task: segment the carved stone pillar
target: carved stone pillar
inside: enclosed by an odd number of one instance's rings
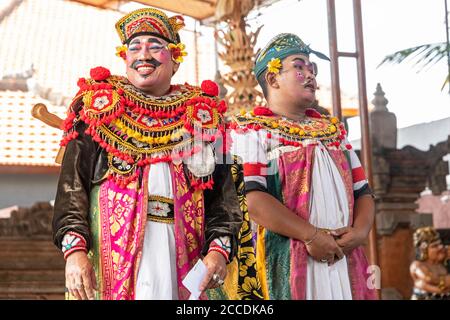
[[[382,89],[380,84],[378,82],[372,103],[375,108],[370,113],[370,124],[371,130],[372,148],[375,149],[386,148],[395,149],[397,145],[397,123],[395,114],[389,111],[386,106],[388,102]]]

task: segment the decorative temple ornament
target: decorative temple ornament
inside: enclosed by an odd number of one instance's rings
[[[222,30],[218,30],[215,35],[216,39],[224,48],[224,52],[219,52],[219,56],[231,70],[223,76],[223,81],[225,85],[233,88],[228,93],[226,97],[229,105],[229,114],[233,114],[243,108],[248,109],[255,107],[253,106],[263,104],[263,95],[256,87],[258,83],[252,71],[255,54],[254,49],[261,27],[254,32],[248,32],[248,26],[246,23],[245,18],[250,11],[255,7],[257,1],[253,0],[217,0],[215,19],[219,22],[226,22],[226,26]]]

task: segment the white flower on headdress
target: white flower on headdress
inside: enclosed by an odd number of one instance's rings
[[[107,96],[105,95],[96,98],[93,105],[95,109],[100,110],[101,110],[110,104],[110,102]]]
[[[199,109],[196,116],[202,123],[207,123],[211,121],[212,119],[211,115],[209,111],[204,109]]]
[[[149,204],[149,213],[152,215],[164,217],[167,217],[169,212],[171,211],[168,203],[166,203],[158,201],[150,201]]]

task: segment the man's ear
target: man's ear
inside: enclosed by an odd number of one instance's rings
[[[279,88],[279,84],[277,80],[276,74],[271,72],[267,72],[265,76],[266,84],[267,82],[267,87],[277,88],[277,89]]]
[[[178,63],[174,63],[173,71],[173,75],[176,75],[174,74],[178,71],[180,64]]]

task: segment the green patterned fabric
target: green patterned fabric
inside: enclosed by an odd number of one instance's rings
[[[228,265],[228,275],[225,282],[225,285],[218,288],[206,291],[208,298],[214,300],[263,300],[261,285],[257,276],[255,251],[253,241],[251,226],[246,199],[245,194],[245,189],[243,167],[238,162],[237,158],[234,158],[234,163],[231,167],[232,176],[234,181],[243,217],[243,221],[241,229],[238,236],[239,240],[237,254],[233,262]]]
[[[266,271],[269,294],[271,300],[291,300],[290,277],[290,239],[266,229],[265,237],[266,257],[266,263],[265,267]],[[281,186],[279,179],[277,164],[277,159],[273,159],[269,164],[269,172],[276,172],[276,174],[270,175],[267,176],[267,185],[269,193],[282,203],[283,201]]]
[[[97,185],[92,188],[90,196],[91,200],[90,213],[89,218],[89,222],[91,227],[92,237],[92,243],[91,248],[88,254],[88,258],[89,258],[94,268],[96,280],[98,285],[100,286],[102,282],[98,280],[101,279],[100,269],[100,255],[99,250],[100,246],[99,239],[100,232],[99,227],[100,216],[99,203],[99,192],[101,186]],[[101,300],[101,290],[97,290],[95,293],[95,300]]]
[[[278,58],[282,60],[287,57],[296,54],[303,54],[309,57],[311,53],[316,55],[319,59],[330,60],[326,55],[317,51],[313,50],[300,39],[297,35],[289,33],[282,33],[273,38],[259,53],[256,58],[255,66],[253,70],[257,78],[267,69],[267,65],[270,60],[274,58]]]

